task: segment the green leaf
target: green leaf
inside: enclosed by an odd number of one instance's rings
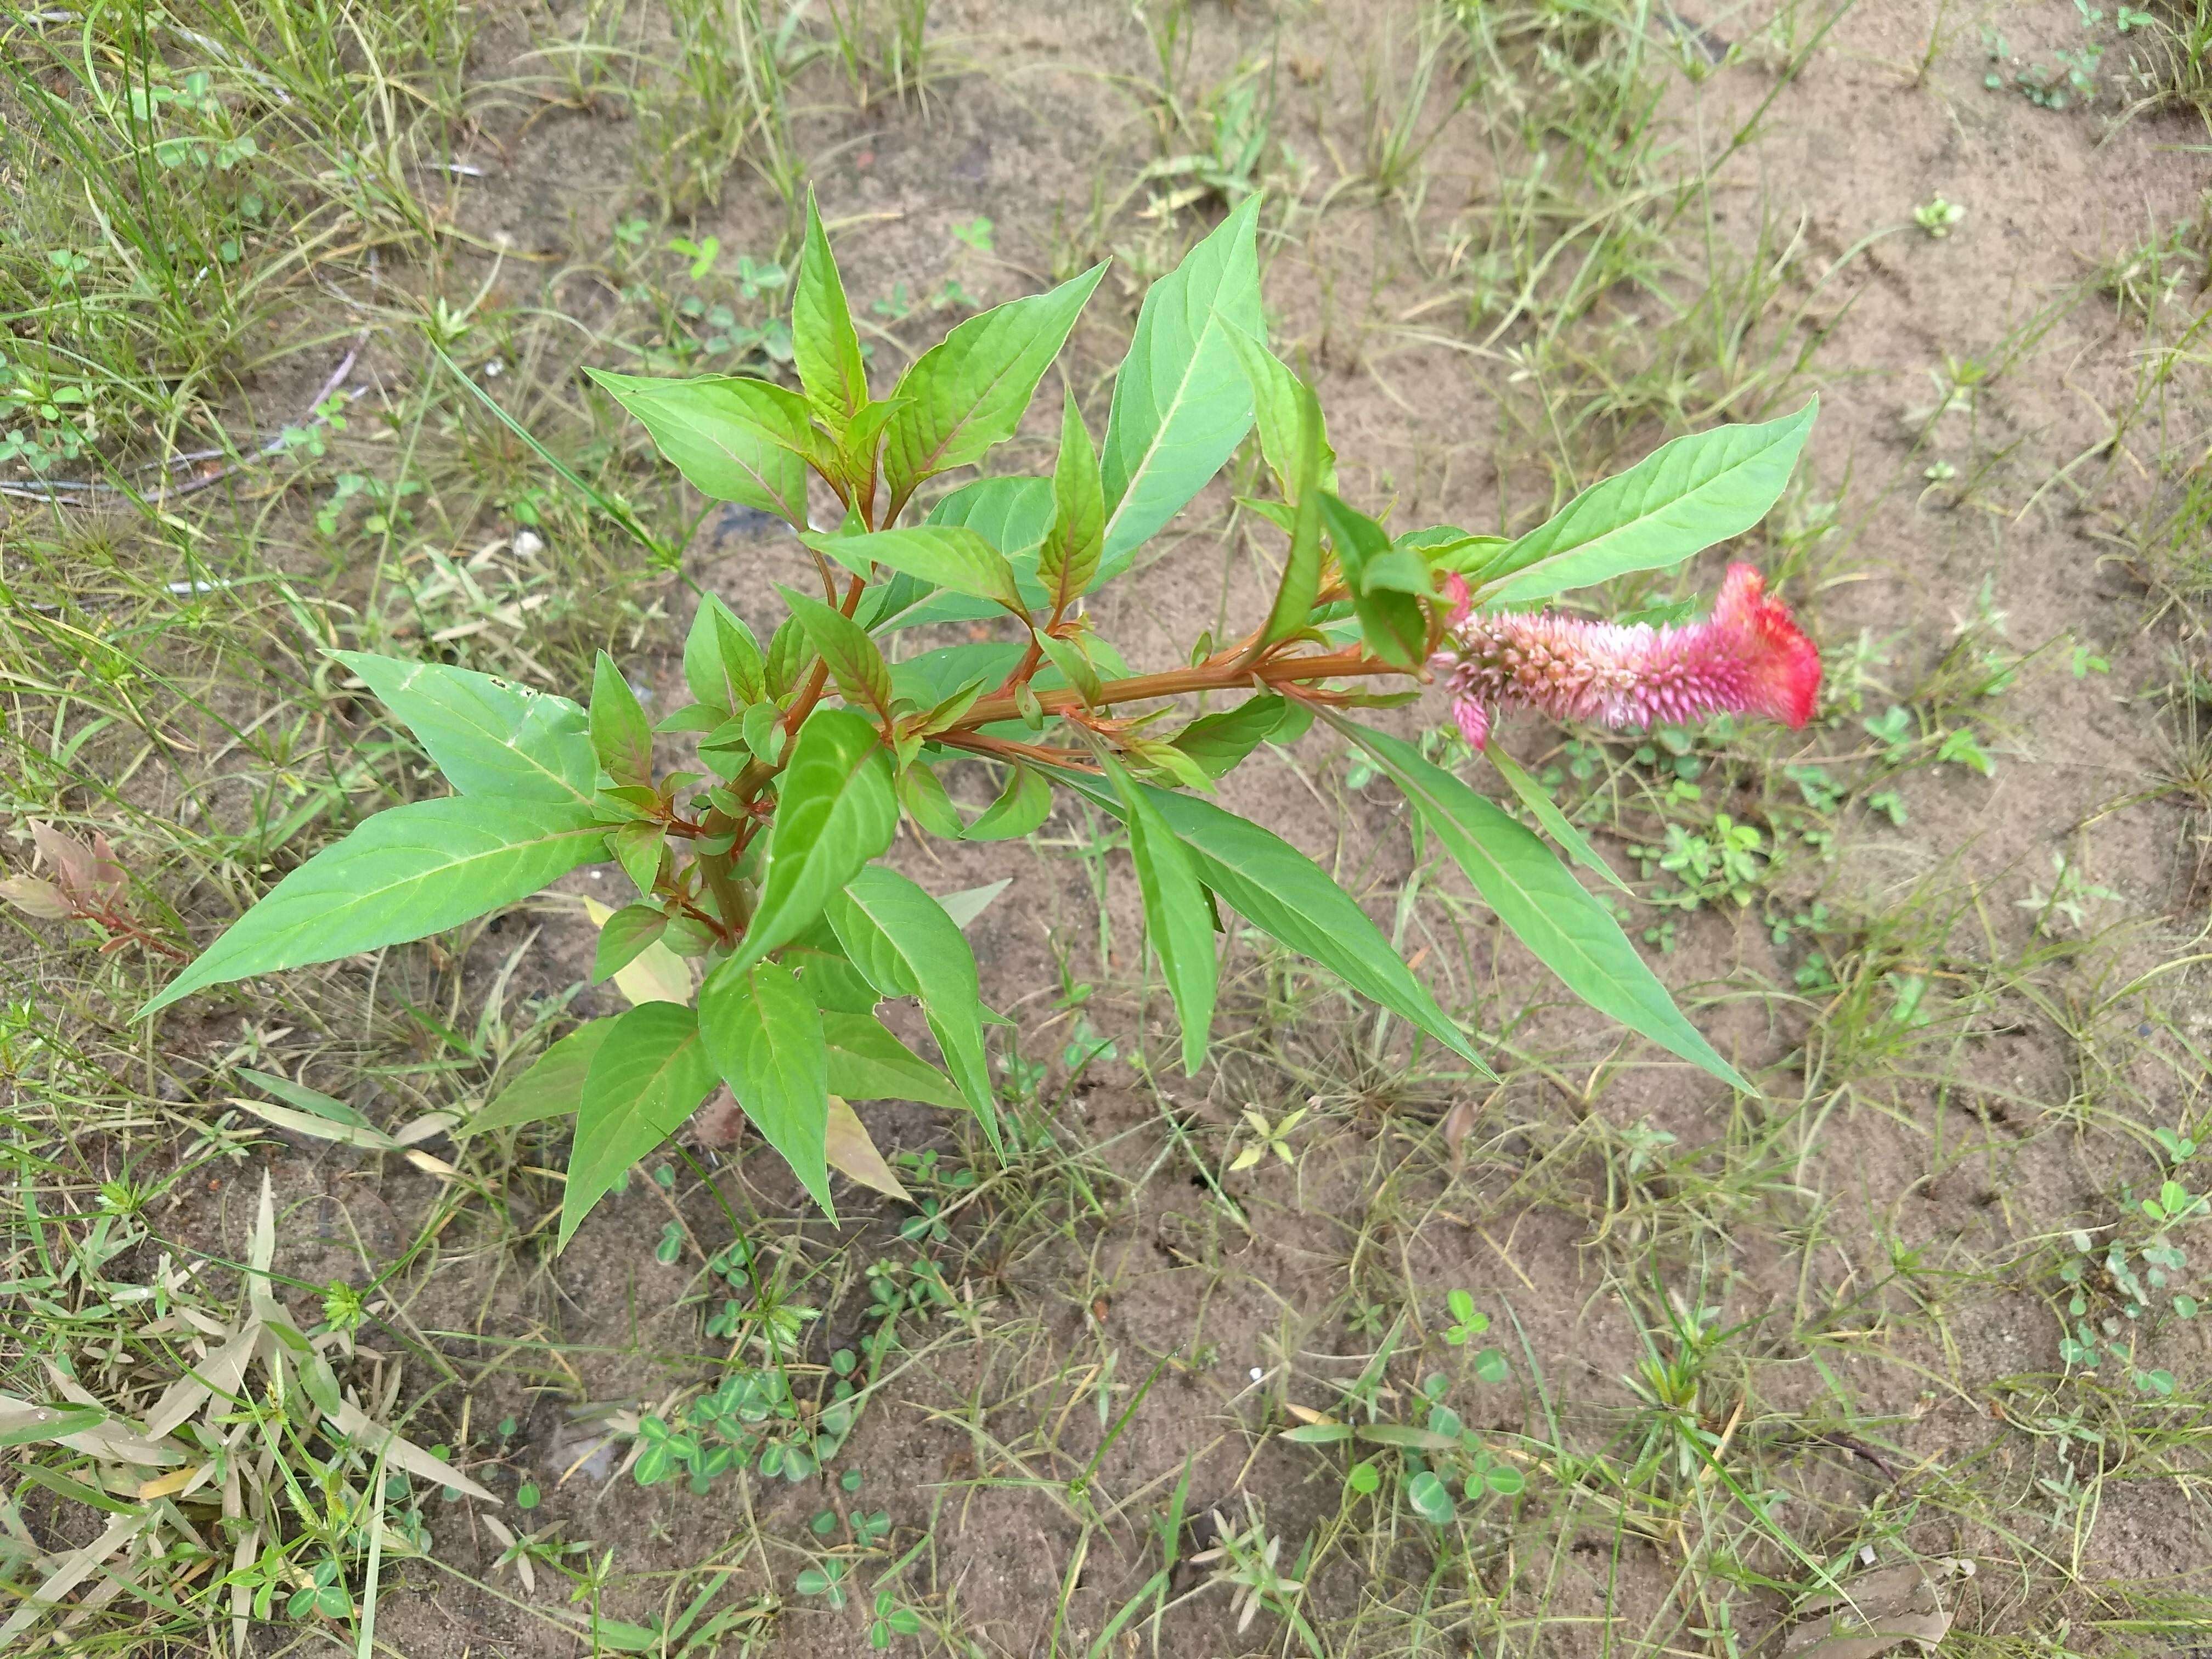
[[[695,1111],[714,1085],[714,1074],[692,1009],[684,1005],[649,1001],[614,1018],[586,1070],[567,1176],[556,1249],[564,1248],[588,1212],[632,1164],[665,1140]]]
[[[871,865],[852,878],[829,907],[829,919],[849,958],[884,996],[917,996],[959,1091],[980,1119],[995,1150],[1001,1145],[982,1032],[982,1006],[975,957],[959,927],[938,902],[913,882],[883,866]]]
[[[811,428],[806,400],[767,380],[718,375],[684,380],[638,377],[592,369],[586,372],[647,429],[662,455],[709,500],[735,502],[805,527],[808,460],[830,460],[828,444]]]
[[[933,768],[918,760],[896,775],[896,791],[901,805],[917,825],[931,835],[947,840],[963,839],[964,823]]]
[[[1226,336],[1252,390],[1261,451],[1287,501],[1299,503],[1314,487],[1336,491],[1335,454],[1327,441],[1324,426],[1312,390],[1255,336],[1232,323],[1224,323]]]
[[[648,786],[653,782],[652,726],[629,684],[606,652],[597,653],[589,718],[590,738],[600,766],[618,785]]]
[[[1043,374],[1057,355],[1106,268],[1103,263],[1046,293],[1002,304],[963,321],[914,362],[901,379],[896,395],[908,399],[886,431],[884,475],[896,501],[907,499],[916,483],[942,471],[980,461],[989,450],[1014,434]]]
[[[1284,571],[1260,637],[1262,647],[1292,635],[1307,626],[1320,586],[1322,566],[1321,532],[1323,502],[1335,499],[1326,492],[1323,458],[1327,454],[1321,411],[1313,391],[1302,381],[1293,380],[1291,392],[1297,420],[1290,489],[1295,506]]]
[[[772,635],[764,659],[765,688],[770,697],[781,697],[794,688],[799,672],[804,667],[810,642],[808,633],[796,615],[787,615]]]
[[[1403,793],[1484,900],[1514,934],[1576,994],[1589,1005],[1746,1094],[1757,1091],[1717,1054],[1679,1010],[1606,908],[1577,881],[1534,835],[1456,777],[1425,760],[1413,746],[1324,711],[1324,718],[1370,755]]]
[[[1214,712],[1194,720],[1171,739],[1173,745],[1192,758],[1210,779],[1224,777],[1279,728],[1289,709],[1288,700],[1278,694],[1267,693],[1251,697],[1233,709]]]
[[[762,701],[764,694],[764,665],[757,641],[750,629],[718,596],[702,596],[684,647],[683,665],[687,685],[697,702],[722,712],[725,720]]]
[[[1104,505],[1097,456],[1071,392],[1064,401],[1061,441],[1053,480],[1054,518],[1039,554],[1037,574],[1054,617],[1065,614],[1091,586],[1103,551]]]
[[[1097,707],[1103,693],[1103,683],[1079,639],[1063,638],[1040,632],[1034,636],[1042,654],[1080,695],[1087,706]]]
[[[936,504],[925,520],[929,525],[973,529],[1006,556],[1027,608],[1041,609],[1048,602],[1036,574],[1039,550],[1054,511],[1051,480],[1036,477],[1000,477],[975,480],[949,493]],[[872,590],[863,602],[862,617],[872,633],[939,622],[969,620],[997,615],[1000,608],[994,602],[938,590],[917,578],[902,574]]]
[[[1036,553],[1049,528],[1055,509],[1053,480],[1033,477],[1006,476],[976,479],[948,493],[933,508],[927,520],[929,524],[964,526],[975,531],[1012,561]]]
[[[1673,440],[1632,468],[1585,489],[1550,520],[1519,538],[1483,568],[1486,584],[1476,597],[1482,604],[1524,605],[1633,571],[1668,568],[1759,523],[1784,490],[1818,411],[1817,397],[1794,414],[1767,423],[1725,427]]]
[[[1353,1431],[1350,1425],[1338,1423],[1320,1423],[1302,1425],[1280,1431],[1278,1437],[1295,1444],[1318,1445],[1342,1443],[1352,1437]]]
[[[979,533],[965,527],[924,525],[848,537],[810,533],[800,538],[806,544],[859,574],[871,577],[875,563],[909,574],[934,586],[991,601],[1018,615],[1026,614],[1022,597],[1006,558]]]
[[[1189,852],[1122,766],[1103,747],[1098,752],[1101,765],[1121,800],[1142,898],[1147,938],[1159,957],[1182,1028],[1182,1056],[1186,1075],[1196,1076],[1204,1060],[1217,992],[1218,967],[1215,953],[1212,912]]]
[[[878,647],[859,624],[832,606],[781,586],[778,591],[814,648],[827,663],[842,694],[848,702],[873,708],[879,714],[889,714],[894,695],[890,670]]]
[[[1250,388],[1226,331],[1233,325],[1257,337],[1264,333],[1255,239],[1258,196],[1249,198],[1146,294],[1129,351],[1117,374],[1102,462],[1105,500],[1112,504],[1105,529],[1100,580],[1126,569],[1137,549],[1164,526],[1219,470],[1250,428],[1254,411]]]
[[[668,925],[668,915],[657,906],[636,902],[615,912],[600,929],[590,981],[595,984],[605,982],[661,937]]]
[[[1574,861],[1600,875],[1620,891],[1633,899],[1634,892],[1572,823],[1539,783],[1526,773],[1494,738],[1484,751],[1502,778],[1547,833]]]
[[[405,726],[458,793],[565,804],[590,801],[597,769],[582,708],[571,701],[471,671],[439,664],[412,663],[365,653],[333,651],[330,654],[346,666]]]
[[[862,354],[842,281],[812,193],[810,189],[804,242],[792,301],[793,348],[795,365],[810,404],[831,431],[840,433],[869,401]]]
[[[801,982],[827,1016],[832,1013],[872,1014],[881,999],[879,994],[846,956],[825,919],[806,930],[779,952],[779,961],[800,976]]]
[[[534,893],[571,869],[604,856],[605,829],[589,806],[461,796],[407,804],[377,814],[288,876],[213,943],[141,1012],[147,1015],[207,986],[342,958],[444,931]]]
[[[822,1021],[828,1053],[828,1086],[830,1092],[850,1100],[894,1099],[911,1101],[954,1110],[965,1109],[966,1102],[943,1073],[913,1052],[871,1014],[824,1011]]]
[[[1422,1470],[1411,1476],[1405,1487],[1408,1504],[1422,1520],[1437,1527],[1450,1525],[1455,1511],[1453,1499],[1444,1482],[1431,1471]]]
[[[1379,524],[1328,494],[1321,495],[1322,512],[1344,571],[1366,647],[1376,655],[1412,671],[1419,668],[1425,654],[1430,616],[1420,598],[1430,592],[1432,579],[1427,566],[1414,550],[1395,547]]]
[[[1456,1436],[1408,1425],[1377,1424],[1358,1430],[1358,1436],[1362,1441],[1402,1449],[1425,1452],[1453,1451],[1462,1445]]]
[[[817,709],[799,731],[789,765],[781,775],[780,798],[769,831],[760,903],[731,963],[739,972],[797,934],[823,914],[826,902],[889,846],[899,816],[890,759],[875,729],[856,714],[837,709]]]
[[[578,1111],[592,1060],[617,1022],[616,1017],[590,1020],[551,1045],[521,1076],[511,1083],[453,1133],[458,1137],[534,1122]]]
[[[808,1193],[833,1221],[836,1217],[828,1186],[825,1136],[829,1112],[826,1048],[822,1016],[816,1004],[787,969],[770,962],[756,962],[744,968],[733,957],[710,974],[700,994],[699,1022],[711,1060],[750,1120],[793,1170]]]
[[[1035,831],[1050,813],[1052,800],[1049,785],[1040,774],[1026,767],[1016,765],[999,797],[967,829],[964,838],[970,841],[990,841],[1018,838]]]
[[[870,401],[844,428],[837,458],[836,474],[848,487],[862,486],[873,480],[877,471],[878,444],[885,428],[905,406],[906,400],[895,395],[892,398]]]
[[[641,896],[650,895],[657,885],[666,837],[665,826],[655,821],[639,819],[623,823],[609,833],[609,847]]]
[[[1202,799],[1140,785],[1171,829],[1197,856],[1200,882],[1259,928],[1335,974],[1354,990],[1429,1034],[1486,1076],[1492,1075],[1466,1036],[1441,1012],[1362,908],[1312,861],[1273,833]],[[1100,781],[1075,772],[1058,772],[1059,781],[1118,817],[1123,811],[1118,797]]]

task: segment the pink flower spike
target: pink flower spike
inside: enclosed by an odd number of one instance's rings
[[[1455,720],[1472,746],[1484,746],[1493,708],[1502,704],[1528,708],[1561,720],[1636,730],[1660,722],[1689,723],[1717,712],[1765,715],[1799,729],[1814,713],[1822,676],[1819,653],[1784,603],[1766,597],[1762,574],[1750,565],[1730,566],[1710,617],[1686,626],[1622,625],[1548,612],[1474,616],[1458,623],[1431,666],[1448,679]]]

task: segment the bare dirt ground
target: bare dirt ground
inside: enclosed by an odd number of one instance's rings
[[[709,1265],[731,1231],[681,1164],[609,1201],[563,1255],[540,1232],[559,1192],[522,1146],[473,1198],[398,1160],[293,1137],[179,1192],[163,1235],[234,1262],[252,1220],[252,1169],[274,1176],[280,1268],[301,1287],[392,1273],[362,1346],[407,1355],[411,1430],[459,1449],[513,1533],[551,1529],[527,1583],[476,1503],[428,1506],[432,1562],[387,1580],[374,1639],[406,1656],[569,1654],[571,1604],[664,1620],[710,1585],[733,1617],[702,1651],[959,1655],[1794,1651],[1782,1645],[1821,1574],[1913,1560],[1972,1565],[1943,1579],[1947,1653],[2196,1651],[2212,1565],[2203,1504],[2211,1376],[2202,1324],[2136,1315],[2126,1358],[2083,1364],[2071,1285],[2097,1286],[2091,1318],[2125,1298],[2091,1272],[2063,1279],[2076,1228],[2138,1244],[2140,1200],[2188,1173],[2152,1133],[2189,1133],[2205,1111],[2206,798],[2187,786],[2204,637],[2171,574],[2202,544],[2151,544],[2203,461],[2201,389],[2173,352],[2202,319],[2208,129],[2185,106],[2116,118],[2130,98],[2109,49],[2100,100],[2067,110],[1991,86],[2086,38],[2076,8],[1965,9],[1863,1],[1837,15],[1545,13],[1486,60],[1412,4],[1121,6],[939,2],[922,94],[859,99],[825,64],[801,82],[793,131],[879,362],[934,337],[899,306],[956,281],[977,305],[1026,293],[1111,255],[1067,363],[1101,419],[1143,287],[1249,182],[1269,192],[1262,218],[1271,337],[1315,380],[1352,498],[1394,525],[1527,529],[1574,489],[1682,430],[1821,405],[1794,489],[1762,530],[1622,608],[1709,593],[1725,561],[1765,566],[1822,645],[1828,691],[1816,725],[1639,743],[1510,720],[1501,740],[1544,775],[1643,897],[1625,919],[1715,1045],[1761,1085],[1755,1099],[1641,1048],[1564,998],[1324,732],[1247,769],[1224,798],[1332,867],[1493,1048],[1502,1082],[1463,1075],[1401,1030],[1233,933],[1224,971],[1223,1060],[1197,1080],[1148,1060],[1166,1053],[1167,1007],[1104,826],[1065,807],[1027,848],[928,843],[901,855],[933,891],[1011,879],[973,931],[986,996],[1016,1021],[1006,1073],[1024,1127],[1015,1157],[994,1169],[972,1131],[918,1107],[872,1107],[887,1150],[936,1154],[926,1211],[854,1197],[844,1226],[807,1217],[784,1171],[709,1112],[688,1143],[816,1319],[806,1327],[807,1374],[828,1381],[834,1354],[863,1347],[884,1294],[912,1292],[900,1343],[832,1470],[801,1482],[639,1485],[593,1409],[637,1414],[711,1384],[733,1346]],[[610,251],[639,217],[729,253],[780,246],[785,204],[740,167],[718,195],[680,189],[634,100],[532,89],[548,43],[604,21],[596,9],[489,8],[469,73],[494,88],[451,158],[469,171],[434,187],[451,239],[436,264],[393,260],[377,281],[499,318],[459,354],[499,355],[526,418],[573,426],[582,393],[560,368],[631,314]],[[1140,669],[1262,609],[1271,545],[1236,504],[1235,467],[1187,513],[1156,560],[1100,596],[1101,630]],[[1523,1483],[1462,1506],[1448,1533],[1407,1507],[1399,1450],[1285,1441],[1304,1412],[1430,1421],[1427,1377]],[[337,981],[319,1034],[227,1002],[170,1018],[161,1042],[209,1067],[185,1109],[217,1110],[249,1037],[331,1090],[390,1043]],[[591,933],[572,910],[511,916],[440,963],[472,1020],[494,973],[528,939],[503,989],[554,994],[582,977]],[[669,577],[611,581],[562,628],[612,638],[672,697],[692,604]],[[759,624],[797,550],[737,511],[709,514],[681,573]],[[1248,88],[1267,111],[1260,160],[1225,185],[1176,164]],[[414,355],[380,336],[355,382],[403,403]],[[1002,471],[1048,464],[1057,400],[1040,398],[1029,433],[993,459]],[[348,1627],[255,1623],[253,1652],[352,1639]],[[1230,1172],[1231,1154],[1303,1108],[1290,1153]],[[1756,833],[1735,874],[1703,875],[1700,860],[1739,825]],[[1471,1292],[1488,1334],[1454,1341],[1448,1293]],[[320,374],[248,382],[284,408]],[[1346,1486],[1346,1464],[1380,1459],[1378,1498]],[[1409,734],[1443,720],[1441,698],[1393,716]],[[1936,236],[1913,213],[1926,203],[1965,210]],[[204,922],[221,908],[204,888],[177,899]],[[1510,1370],[1488,1381],[1475,1351],[1496,1344]]]

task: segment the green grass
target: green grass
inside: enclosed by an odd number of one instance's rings
[[[26,1652],[459,1651],[822,1652],[1749,1654],[1864,1563],[1966,1558],[1944,1650],[2019,1656],[2185,1650],[2212,1625],[2202,1522],[2212,1435],[2202,1326],[2208,1060],[2202,924],[2212,858],[2203,208],[2181,200],[1927,364],[1878,386],[1832,363],[1863,263],[1960,246],[1911,234],[1909,200],[1836,255],[1740,188],[1760,140],[1684,118],[1699,87],[1764,64],[1762,131],[1790,131],[1830,12],[1677,30],[1604,4],[1421,7],[1369,37],[1327,15],[1149,4],[1079,76],[1010,13],[957,42],[923,4],[593,6],[532,34],[463,7],[210,3],[0,12],[0,860],[27,872],[32,823],[112,844],[128,884],[113,924],[0,919],[0,1624]],[[1103,252],[1153,275],[1244,192],[1263,188],[1279,347],[1360,405],[1334,437],[1364,493],[1510,530],[1673,433],[1825,397],[1903,437],[1829,453],[1750,545],[1819,629],[1829,690],[1804,737],[1717,725],[1638,739],[1513,723],[1498,736],[1619,873],[1623,923],[1759,1096],[1731,1099],[1575,1011],[1345,754],[1315,737],[1269,761],[1270,810],[1379,917],[1499,1073],[1483,1080],[1230,921],[1215,1065],[1183,1079],[1116,832],[1085,812],[933,885],[1007,875],[997,1059],[1009,1144],[905,1108],[874,1119],[916,1200],[822,1222],[755,1148],[693,1138],[646,1162],[567,1256],[551,1252],[563,1148],[542,1124],[452,1139],[435,1117],[491,1098],[568,1025],[586,991],[575,917],[550,903],[420,946],[132,1018],[171,966],[306,854],[431,778],[323,652],[418,653],[573,690],[601,647],[665,681],[693,592],[783,556],[681,494],[576,371],[785,373],[776,314],[806,184],[842,214],[872,351],[896,359],[919,317],[1072,272]],[[1982,820],[1996,785],[2061,775],[2044,733],[2091,699],[2132,745],[2084,811],[2020,843]],[[1992,597],[2016,526],[2063,514],[2107,591],[2063,628],[2030,631]],[[1254,563],[1223,490],[1117,623],[1245,603]],[[572,144],[592,161],[542,244],[501,244],[473,204]],[[2103,413],[2091,446],[2064,449],[2009,411],[2086,362]],[[971,96],[1037,183],[941,183]],[[2166,103],[2203,104],[2185,10],[2153,13]],[[302,1134],[264,1078],[360,1111],[374,1133]],[[1931,50],[1914,98],[1984,96],[1969,40]],[[1071,172],[1036,135],[1059,98],[1101,137]],[[861,207],[863,149],[899,173],[901,220]],[[499,1501],[448,1497],[412,1448],[440,1449]],[[716,1465],[765,1441],[807,1462],[799,1480]],[[1661,616],[1710,574],[1614,597]],[[1854,603],[1899,572],[1925,582],[1911,605]],[[1072,370],[1095,380],[1113,359],[1110,319]],[[1433,751],[1481,785],[1483,763],[1439,737]]]

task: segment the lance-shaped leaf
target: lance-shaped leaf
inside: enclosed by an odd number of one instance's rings
[[[750,1120],[793,1170],[810,1195],[834,1221],[836,1211],[829,1193],[824,1139],[828,1112],[827,1058],[821,1014],[814,1000],[785,967],[760,960],[743,968],[734,957],[711,972],[701,990],[698,1019],[712,1062]]]
[[[531,1066],[453,1132],[455,1138],[531,1123],[576,1112],[580,1107],[584,1084],[598,1048],[615,1026],[618,1016],[590,1020],[550,1046]]]
[[[1090,587],[1097,570],[1103,546],[1104,505],[1097,456],[1071,392],[1065,401],[1060,445],[1053,481],[1054,517],[1038,556],[1037,574],[1054,617],[1065,614]]]
[[[1141,784],[1138,787],[1196,856],[1200,881],[1256,927],[1334,973],[1352,988],[1438,1040],[1486,1075],[1491,1074],[1465,1034],[1443,1014],[1364,910],[1313,861],[1267,830],[1201,799]],[[1060,781],[1119,817],[1124,811],[1119,798],[1103,781],[1076,772],[1056,772]]]
[[[1025,614],[1023,599],[1006,558],[978,532],[964,527],[927,524],[854,536],[811,534],[801,537],[807,545],[857,574],[868,577],[876,564],[908,574],[934,586],[990,601],[1019,615]]]
[[[870,707],[887,717],[895,695],[890,670],[880,650],[861,626],[832,606],[781,586],[778,589],[807,640],[827,664],[842,695],[849,702]]]
[[[375,815],[285,878],[144,1007],[149,1014],[205,987],[291,968],[331,961],[445,931],[534,893],[571,869],[604,856],[605,830],[588,806],[453,796],[404,805]]]
[[[600,765],[618,786],[646,786],[653,782],[652,728],[634,691],[610,656],[603,650],[597,654],[589,720],[590,738]]]
[[[592,377],[645,428],[661,453],[708,499],[735,502],[804,527],[806,522],[807,463],[834,464],[834,451],[811,424],[807,400],[773,383],[744,377],[712,376],[687,380],[653,379],[591,369]]]
[[[1190,757],[1209,778],[1223,778],[1282,726],[1291,713],[1289,701],[1279,694],[1268,693],[1252,697],[1234,708],[1213,713],[1197,718],[1171,739],[1172,744]]]
[[[1817,414],[1817,397],[1790,416],[1761,424],[1729,426],[1675,439],[1629,470],[1585,489],[1553,517],[1484,564],[1479,603],[1521,605],[1633,571],[1668,568],[1757,524],[1780,497]]]
[[[1289,396],[1296,416],[1290,489],[1295,503],[1284,571],[1257,643],[1261,649],[1294,635],[1307,626],[1320,586],[1322,557],[1321,538],[1323,503],[1333,499],[1323,483],[1323,457],[1327,453],[1320,406],[1310,387],[1293,379]]]
[[[556,1249],[564,1248],[582,1220],[631,1165],[664,1141],[695,1111],[714,1085],[714,1073],[691,1007],[651,1001],[617,1017],[590,1060],[578,1111],[578,1122],[566,1179]]]
[[[1331,492],[1336,491],[1335,456],[1327,440],[1318,406],[1310,387],[1255,337],[1232,324],[1224,324],[1227,336],[1251,386],[1262,454],[1289,501],[1298,502],[1315,484]],[[1304,457],[1310,422],[1315,455],[1310,466]]]
[[[1054,508],[1050,479],[1008,476],[979,479],[951,491],[931,509],[927,524],[973,529],[1006,557],[1027,608],[1042,609],[1048,603],[1036,574],[1040,546],[1050,524]],[[996,614],[996,603],[940,590],[914,576],[901,574],[870,591],[860,613],[872,633],[938,622],[970,620]]]
[[[1582,835],[1540,785],[1494,738],[1483,751],[1494,768],[1547,832],[1574,861],[1598,874],[1620,892],[1632,899],[1633,890]]]
[[[830,430],[839,434],[869,402],[862,353],[842,284],[812,192],[810,189],[804,242],[793,291],[792,320],[793,357],[808,402]]]
[[[1367,752],[1407,798],[1427,826],[1504,925],[1582,1000],[1741,1091],[1756,1092],[1685,1018],[1610,915],[1533,833],[1451,774],[1424,759],[1412,745],[1323,711],[1331,724]]]
[[[757,640],[744,623],[719,598],[710,594],[702,597],[686,638],[682,664],[687,685],[698,703],[719,714],[722,720],[762,700],[764,694],[764,664]]]
[[[1144,792],[1109,752],[1099,750],[1100,763],[1121,803],[1143,903],[1147,936],[1161,962],[1182,1029],[1182,1055],[1186,1075],[1196,1075],[1204,1059],[1218,987],[1212,908],[1198,876],[1194,860]]]
[[[1334,495],[1320,494],[1322,512],[1359,620],[1364,644],[1376,656],[1410,670],[1419,667],[1427,640],[1428,614],[1419,596],[1430,592],[1432,580],[1428,567],[1414,550],[1395,547],[1377,522],[1348,507]]]
[[[1015,765],[1000,794],[966,830],[964,838],[974,842],[1019,838],[1036,830],[1049,814],[1052,803],[1050,787],[1041,775],[1024,766]]]
[[[916,483],[939,472],[980,461],[991,448],[1013,434],[1044,373],[1058,354],[1105,268],[1103,263],[1048,292],[1003,304],[961,322],[908,368],[895,395],[907,401],[892,419],[885,435],[883,461],[885,480],[897,500],[908,496]]]
[[[994,1149],[1001,1145],[982,1032],[982,1005],[974,957],[958,926],[937,901],[910,880],[884,866],[872,864],[854,878],[829,908],[829,919],[848,957],[884,997],[917,996],[961,1094],[977,1114]]]
[[[951,1110],[962,1109],[967,1103],[946,1078],[888,1030],[873,1015],[824,1009],[822,1025],[828,1048],[828,1083],[830,1092],[853,1100],[899,1099],[939,1106]]]
[[[1250,428],[1253,413],[1251,390],[1226,331],[1231,325],[1257,337],[1264,333],[1255,239],[1258,196],[1244,202],[1146,295],[1131,346],[1117,374],[1102,462],[1105,500],[1110,503],[1099,580],[1109,579],[1127,568],[1136,550],[1167,524],[1218,471]]]
[[[899,816],[890,759],[875,729],[860,716],[843,710],[819,709],[803,726],[782,777],[775,814],[769,829],[760,903],[732,961],[739,972],[797,935],[823,914],[826,902],[889,846]]]
[[[588,802],[593,794],[596,764],[583,709],[573,702],[474,672],[441,664],[416,663],[359,652],[332,652],[409,730],[458,793],[560,803]]]

